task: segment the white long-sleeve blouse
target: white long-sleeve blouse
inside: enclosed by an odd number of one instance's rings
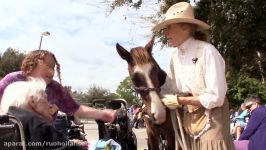
[[[204,68],[203,73],[205,85],[206,88],[199,94],[199,100],[203,107],[207,109],[212,109],[210,108],[218,107],[223,105],[227,89],[227,85],[225,75],[225,64],[224,60],[218,51],[214,46],[209,43],[205,42],[201,42],[201,46],[203,47],[202,54],[204,59],[203,62]],[[174,73],[170,71],[168,74],[165,84],[161,87],[162,93],[169,93],[186,92],[193,93],[192,88],[193,90],[193,78],[195,65],[197,57],[197,48],[199,41],[193,38],[189,38],[189,39],[179,46],[173,54],[172,58],[176,60],[174,64]],[[173,75],[175,76],[175,81],[172,76]]]

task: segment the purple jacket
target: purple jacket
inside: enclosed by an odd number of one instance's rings
[[[54,80],[51,80],[53,81],[49,84],[48,84],[46,88],[46,92],[48,96],[48,100],[50,103],[55,104],[59,107],[59,110],[68,114],[72,114],[77,111],[80,105],[79,103],[75,101],[69,93],[63,88],[61,84]],[[18,72],[13,72],[6,75],[0,82],[0,103],[4,91],[7,86],[12,83],[18,81],[26,81],[26,75],[21,71],[16,71]]]
[[[251,150],[265,150],[266,144],[266,108],[265,106],[261,106],[257,108],[251,113],[251,115],[249,121],[246,128],[241,135],[239,139],[240,140],[249,140],[248,149]]]

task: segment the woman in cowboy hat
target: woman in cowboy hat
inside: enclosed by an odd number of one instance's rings
[[[158,31],[163,30],[168,42],[168,46],[177,48],[172,54],[170,70],[165,83],[161,88],[161,92],[164,96],[163,101],[166,106],[171,109],[174,110],[181,107],[185,108],[183,120],[183,126],[189,138],[189,142],[188,149],[199,150],[230,150],[234,149],[233,143],[230,134],[229,127],[230,123],[228,102],[226,98],[227,85],[225,75],[225,61],[215,47],[206,41],[207,37],[203,31],[207,30],[210,26],[202,21],[195,19],[194,15],[193,8],[188,2],[179,2],[170,7],[166,13],[165,19],[154,27],[152,31]],[[192,96],[185,97],[178,96],[178,93],[191,93]]]

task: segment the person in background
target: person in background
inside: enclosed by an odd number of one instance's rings
[[[245,129],[240,136],[239,140],[249,140],[248,147],[249,150],[265,150],[266,144],[266,108],[263,103],[263,101],[261,97],[257,95],[250,95],[247,100],[246,105],[246,107],[250,112],[251,113],[250,118],[247,125]]]
[[[114,121],[115,117],[115,112],[110,109],[101,110],[92,108],[84,105],[79,104],[61,84],[61,74],[60,65],[57,60],[55,56],[52,52],[45,50],[34,50],[27,54],[25,58],[23,59],[21,67],[21,71],[13,72],[8,74],[3,78],[1,79],[0,84],[0,102],[1,104],[1,99],[4,91],[6,87],[10,84],[14,82],[21,81],[26,81],[32,77],[43,78],[47,84],[45,92],[46,92],[48,100],[51,104],[55,104],[59,109],[59,111],[66,113],[68,115],[75,115],[81,118],[88,118],[97,120],[101,120],[105,122],[110,122]],[[58,120],[59,121],[54,123],[58,130],[64,130],[65,125],[60,124],[60,117]],[[55,71],[55,67],[58,76],[59,82],[58,82],[53,79]]]
[[[134,104],[133,111],[133,125],[132,126],[137,129],[138,127],[139,129],[139,120],[142,116],[141,117],[142,113],[142,108],[136,104]]]
[[[247,117],[249,117],[249,113],[248,109],[246,109],[245,103],[242,103],[238,111],[238,114],[240,114],[234,117],[235,121],[235,124],[233,132],[235,134],[236,138],[236,140],[238,140],[240,136],[240,135],[243,131],[245,128],[247,124],[247,119],[248,121]]]
[[[201,20],[195,19],[194,12],[192,5],[186,2],[180,2],[171,6],[167,11],[164,20],[156,25],[153,29],[154,32],[159,32],[161,29],[167,39],[169,47],[175,47],[170,63],[170,71],[167,76],[165,83],[161,88],[162,101],[169,109],[176,110],[184,105],[187,109],[185,115],[192,117],[183,117],[184,121],[182,126],[186,129],[186,133],[190,135],[189,146],[191,150],[232,150],[234,147],[230,133],[230,126],[228,101],[226,98],[227,85],[225,75],[225,63],[223,58],[215,47],[211,44],[207,42],[207,37],[206,30],[210,28],[210,26]],[[178,93],[189,93],[190,96],[178,96]],[[203,124],[193,124],[198,122]]]
[[[25,143],[27,147],[27,150],[48,149],[59,149],[64,150],[68,149],[75,150],[85,150],[87,143],[82,141],[75,140],[69,141],[65,135],[55,129],[51,124],[53,118],[52,115],[59,109],[54,105],[50,104],[47,99],[47,94],[45,93],[46,85],[45,81],[41,79],[31,78],[26,81],[20,81],[14,82],[8,85],[5,90],[2,97],[2,101],[0,107],[4,114],[8,114],[14,116],[22,122],[25,138]],[[78,141],[80,143],[74,143]],[[38,145],[39,142],[42,145]]]

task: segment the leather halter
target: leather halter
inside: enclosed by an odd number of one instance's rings
[[[135,89],[138,93],[143,92],[147,92],[154,91],[160,93],[161,89],[159,88],[154,87],[156,88],[142,87],[144,86],[140,87],[134,87]],[[152,118],[146,111],[144,111],[146,106],[145,105],[145,104],[142,106],[143,108],[141,112],[142,112],[144,117],[148,118],[154,125],[155,123],[156,119],[155,121],[153,116]]]
[[[159,92],[162,90],[160,88],[156,88],[142,87],[133,87],[135,88],[137,92],[147,92],[154,91]]]

